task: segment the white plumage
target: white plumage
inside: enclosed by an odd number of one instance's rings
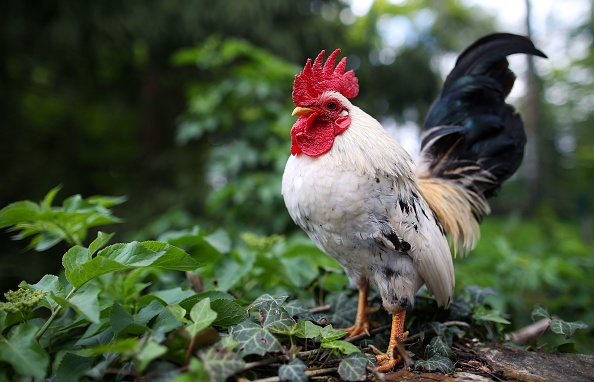
[[[344,267],[351,282],[359,288],[368,280],[378,286],[385,308],[392,314],[413,303],[416,292],[425,283],[440,305],[448,305],[454,289],[454,274],[451,254],[444,232],[419,191],[410,156],[394,138],[374,119],[337,92],[329,92],[344,106],[352,120],[349,129],[337,136],[330,151],[318,157],[311,157],[303,154],[291,156],[286,165],[282,183],[282,191],[286,206],[292,218],[326,254],[334,258]],[[411,246],[407,251],[398,250],[389,238],[392,233]]]

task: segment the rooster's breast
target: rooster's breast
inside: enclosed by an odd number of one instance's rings
[[[295,223],[301,227],[321,250],[339,262],[347,270],[350,280],[367,279],[392,258],[389,254],[382,256],[381,250],[388,251],[387,247],[378,246],[378,239],[382,234],[379,222],[383,218],[387,221],[390,209],[396,204],[395,200],[393,180],[385,177],[381,179],[375,175],[365,175],[336,162],[328,155],[312,158],[303,155],[289,157],[283,176],[282,191],[286,206]]]

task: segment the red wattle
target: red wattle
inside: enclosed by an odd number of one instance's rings
[[[321,155],[329,151],[333,146],[335,130],[331,123],[320,121],[316,113],[314,113],[306,117],[300,117],[295,123],[291,131],[292,141],[291,153],[294,155],[301,153],[314,157]]]

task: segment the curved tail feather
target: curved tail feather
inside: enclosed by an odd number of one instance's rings
[[[507,55],[520,53],[546,57],[527,37],[510,34],[499,33],[486,36],[475,42],[460,55],[454,68],[446,79],[442,91],[432,105],[423,128],[420,162],[417,171],[421,190],[430,206],[435,212],[452,240],[455,250],[461,249],[466,252],[473,248],[479,235],[478,225],[484,215],[489,213],[488,198],[494,195],[504,181],[515,173],[522,161],[526,139],[522,119],[512,106],[506,103],[505,99],[512,89],[516,77],[508,66]]]

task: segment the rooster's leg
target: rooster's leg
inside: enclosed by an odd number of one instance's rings
[[[399,342],[408,336],[408,332],[404,332],[404,326],[406,314],[406,310],[403,309],[393,316],[391,334],[387,352],[383,353],[373,346],[370,346],[373,351],[376,355],[376,359],[379,372],[386,372],[390,370],[400,362],[402,358],[399,354],[395,355]]]
[[[354,325],[344,330],[348,333],[349,337],[353,337],[357,335],[365,333],[368,335],[370,335],[369,329],[377,327],[377,323],[372,321],[368,318],[368,314],[372,313],[378,310],[378,308],[369,308],[367,305],[369,283],[366,280],[362,287],[359,288],[358,306],[357,310],[356,319]]]

